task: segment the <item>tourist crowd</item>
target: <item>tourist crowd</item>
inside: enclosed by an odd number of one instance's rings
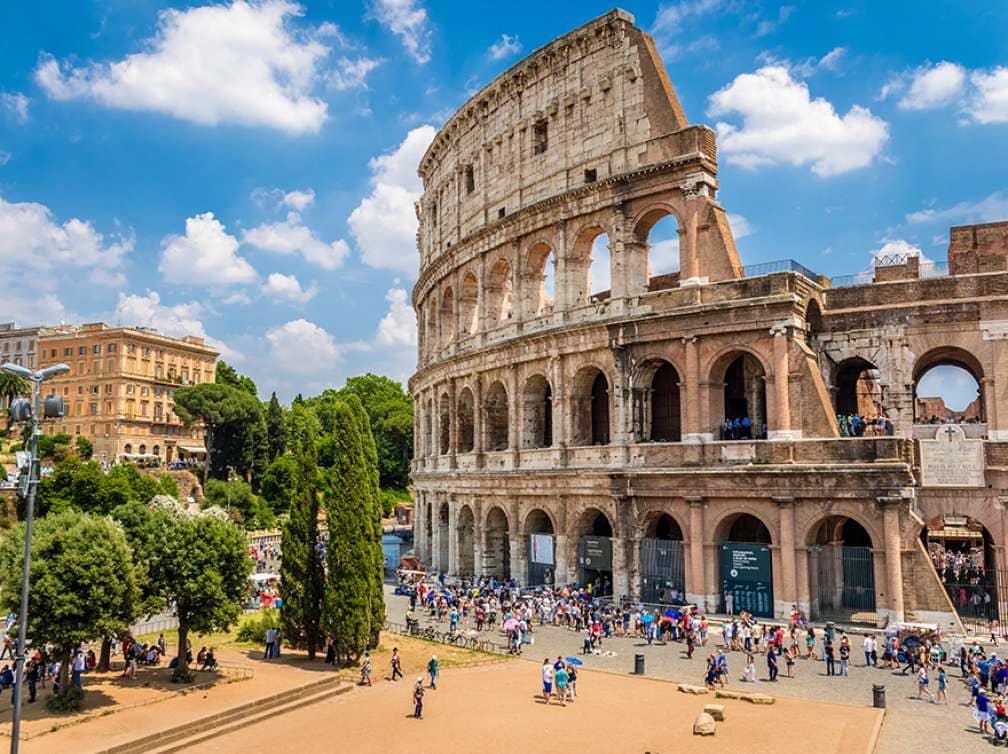
[[[841,437],[884,436],[891,436],[894,432],[894,427],[891,421],[885,416],[865,417],[858,414],[847,414],[837,413],[836,418]]]

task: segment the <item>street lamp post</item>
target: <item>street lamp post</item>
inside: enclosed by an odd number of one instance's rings
[[[11,736],[11,754],[18,754],[23,689],[28,606],[31,542],[36,490],[40,474],[38,452],[38,445],[41,432],[41,419],[64,415],[62,398],[47,399],[44,412],[41,397],[41,384],[49,378],[69,372],[71,368],[65,364],[57,364],[35,372],[20,365],[5,363],[0,368],[4,371],[21,377],[31,382],[33,395],[30,405],[26,401],[16,407],[12,402],[11,415],[15,420],[31,420],[30,457],[27,484],[25,550],[23,566],[20,605],[18,617],[18,636],[15,660],[14,706]]]

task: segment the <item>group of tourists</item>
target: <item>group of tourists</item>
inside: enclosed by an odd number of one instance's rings
[[[849,414],[837,413],[836,418],[838,427],[841,437],[884,436],[891,436],[894,432],[894,426],[888,418],[882,415],[870,417],[865,417],[858,414]]]
[[[577,674],[576,663],[558,656],[552,665],[548,657],[544,659],[541,669],[543,696],[545,703],[549,705],[554,695],[563,707],[569,701],[573,702],[576,697]]]
[[[767,435],[767,427],[765,423],[757,424],[747,416],[742,417],[726,418],[722,424],[720,430],[721,440],[738,440],[765,439]]]
[[[932,424],[932,425],[945,424],[972,424],[983,423],[981,417],[975,415],[970,417],[965,417],[947,416],[943,418],[933,414],[930,418],[919,419],[917,423]]]

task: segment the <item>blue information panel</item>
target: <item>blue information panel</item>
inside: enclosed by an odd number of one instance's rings
[[[722,597],[723,603],[726,607],[728,595],[732,596],[732,612],[736,614],[742,611],[747,611],[757,616],[773,618],[772,569],[771,553],[766,545],[740,543],[722,544],[721,553]]]

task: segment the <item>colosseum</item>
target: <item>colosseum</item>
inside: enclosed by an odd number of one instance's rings
[[[814,618],[865,622],[926,621],[957,629],[1008,614],[1005,563],[1008,511],[1008,223],[951,228],[948,266],[912,257],[878,259],[868,273],[830,280],[793,261],[743,267],[725,209],[719,204],[716,138],[712,128],[689,123],[652,40],[625,11],[613,10],[535,51],[475,94],[441,129],[418,166],[425,190],[418,204],[420,273],[412,295],[419,325],[418,368],[410,383],[415,409],[415,551],[429,567],[455,576],[493,576],[528,584],[592,583],[600,593],[652,603],[686,600],[710,612],[745,610],[783,618],[796,606]],[[917,387],[942,366],[975,380],[975,400],[958,413]],[[652,231],[661,221],[673,222],[679,270],[657,270]]]

